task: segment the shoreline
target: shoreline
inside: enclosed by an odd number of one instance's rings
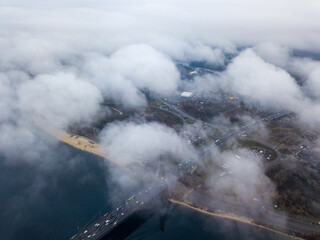
[[[105,154],[101,151],[102,147],[99,143],[86,137],[79,135],[70,133],[66,131],[46,127],[38,121],[34,121],[40,128],[58,140],[75,148],[95,155],[101,157],[114,163],[118,165],[118,163],[112,160]],[[218,217],[240,222],[254,226],[263,229],[271,231],[284,236],[288,237],[292,239],[298,239],[303,240],[303,238],[296,237],[272,228],[254,223],[253,219],[246,218],[241,216],[219,210],[215,210],[218,212],[211,212],[205,209],[203,209],[194,206],[190,203],[177,200],[169,198],[168,201],[175,204],[188,208],[201,213],[215,217]]]
[[[59,135],[55,134],[53,135],[56,139],[73,147],[83,151],[88,152],[90,153],[106,159],[110,160],[107,155],[102,152],[102,146],[99,145],[99,143],[83,136],[67,132],[63,132]]]
[[[272,228],[257,224],[251,219],[240,216],[231,213],[220,211],[222,210],[216,210],[220,212],[215,213],[211,212],[210,211],[193,206],[189,203],[172,199],[170,197],[169,201],[174,204],[180,205],[184,207],[189,208],[200,213],[212,216],[231,220],[233,221],[237,221],[243,223],[248,224],[252,226],[270,231],[271,231],[289,238],[303,240],[303,238],[296,237]]]
[[[82,151],[85,151],[103,158],[110,160],[108,157],[100,151],[101,147],[98,142],[92,140],[83,136],[66,132],[61,131],[60,134],[58,131],[54,132],[48,132],[58,140]],[[189,203],[172,199],[168,199],[170,202],[193,210],[213,217],[217,217],[248,224],[252,226],[270,231],[288,237],[292,239],[296,239],[303,240],[303,238],[296,237],[272,228],[254,223],[253,219],[251,219],[230,213],[219,210],[215,213],[209,211],[198,207],[193,206]],[[86,146],[88,147],[83,147]]]
[[[49,126],[39,119],[34,117],[32,117],[34,123],[40,128],[55,138],[59,141],[69,145],[77,149],[90,153],[108,160],[112,162],[117,164],[118,163],[114,161],[107,156],[108,155],[103,152],[103,147],[97,142],[86,137],[79,135],[70,133],[61,129],[58,129],[51,126]]]

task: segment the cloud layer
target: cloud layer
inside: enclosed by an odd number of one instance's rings
[[[319,102],[320,96],[318,91],[320,75],[318,73],[320,62],[307,58],[299,58],[291,56],[288,48],[273,44],[267,44],[265,45],[259,45],[253,48],[247,48],[239,53],[226,68],[226,70],[217,75],[207,75],[196,78],[195,88],[205,92],[224,90],[233,94],[244,100],[247,104],[255,106],[259,108],[275,111],[285,110],[297,113],[301,120],[315,126],[319,123],[320,115],[320,104]],[[292,76],[298,74],[303,77],[302,83]]]
[[[221,177],[217,174],[209,177],[208,184],[214,193],[236,202],[246,204],[251,204],[253,198],[262,197],[265,204],[272,204],[271,198],[274,187],[273,183],[270,180],[264,173],[262,161],[259,157],[248,151],[243,149],[233,149],[232,151],[228,151],[221,153],[214,153],[213,155],[214,161],[223,164],[227,164],[231,167],[227,170],[232,174],[227,174]],[[239,155],[237,156],[234,154],[241,154],[241,159]]]
[[[106,146],[107,152],[106,152],[109,157],[120,165],[125,165],[157,161],[162,156],[166,157],[171,155],[177,159],[184,160],[189,158],[193,152],[191,145],[184,139],[177,134],[174,130],[170,128],[155,122],[138,124],[131,122],[117,123],[117,122],[107,126],[101,136],[102,144]]]
[[[40,75],[31,81],[28,81],[20,85],[17,92],[19,98],[20,108],[22,109],[35,118],[39,117],[50,125],[60,128],[64,128],[73,121],[79,121],[88,119],[98,110],[100,101],[102,103],[102,96],[99,90],[94,86],[82,80],[76,78],[73,74],[68,74],[60,73],[55,75]]]
[[[109,58],[102,55],[90,54],[85,58],[85,62],[81,72],[87,79],[99,87],[106,98],[112,99],[128,107],[134,107],[146,105],[146,100],[144,96],[143,90],[153,93],[164,95],[170,95],[176,90],[180,76],[178,71],[172,61],[167,57],[153,48],[145,44],[133,45],[126,46],[113,53]]]
[[[52,179],[61,171],[59,160],[64,158],[54,152],[53,141],[32,123],[32,117],[39,117],[48,124],[60,128],[65,128],[76,121],[90,121],[104,100],[111,100],[128,108],[146,106],[146,92],[166,96],[174,93],[179,89],[181,77],[173,61],[205,61],[211,66],[222,66],[226,69],[218,75],[208,75],[196,78],[194,88],[209,92],[223,90],[230,91],[248,103],[265,109],[280,110],[284,109],[297,112],[302,120],[316,125],[320,124],[320,60],[293,55],[295,48],[320,53],[320,26],[319,1],[313,0],[305,2],[298,0],[260,0],[184,0],[140,1],[118,0],[103,1],[65,0],[50,1],[32,0],[2,0],[0,5],[0,155],[6,157],[1,164],[9,165],[17,161],[53,168]],[[102,132],[101,139],[109,157],[123,165],[137,164],[154,160],[167,154],[185,160],[194,152],[189,143],[174,130],[157,123],[140,122],[111,123]],[[223,178],[211,179],[210,183],[218,193],[223,194],[230,189],[244,202],[251,200],[253,196],[261,194],[261,190],[271,189],[272,185],[264,175],[260,160],[249,154],[239,162],[231,151],[217,156],[235,168],[234,173]],[[206,136],[201,124],[193,129],[186,127],[181,131],[190,131],[193,135]],[[80,173],[79,181],[84,183],[86,178],[94,178],[92,173],[85,174],[87,166]],[[71,161],[71,166],[67,166],[68,173],[78,168],[78,161]],[[125,184],[131,180],[129,176],[117,177],[117,181]],[[230,55],[236,56],[228,66],[223,65],[230,60]]]

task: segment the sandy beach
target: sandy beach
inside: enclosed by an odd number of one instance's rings
[[[88,152],[101,157],[109,160],[116,163],[117,162],[113,161],[104,153],[103,148],[99,143],[86,137],[75,134],[70,133],[66,131],[49,126],[46,124],[41,120],[40,119],[33,116],[33,122],[44,131],[48,133],[54,137],[58,140],[80,150]]]
[[[99,145],[99,143],[83,136],[78,135],[69,133],[68,132],[64,132],[60,131],[62,132],[57,132],[53,134],[52,135],[62,142],[63,142],[71,146],[76,148],[93,154],[110,160],[107,155],[103,153],[102,146]]]
[[[175,204],[181,205],[185,207],[189,208],[207,215],[228,219],[248,224],[253,226],[256,227],[268,230],[282,235],[290,238],[295,239],[304,240],[301,238],[295,237],[290,235],[271,228],[261,225],[254,223],[253,219],[251,219],[240,216],[230,213],[225,212],[218,210],[217,209],[214,213],[209,211],[208,210],[196,207],[187,202],[184,202],[173,199],[169,199],[169,201]]]

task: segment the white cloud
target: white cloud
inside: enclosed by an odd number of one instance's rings
[[[128,165],[132,163],[136,163],[149,162],[158,159],[160,156],[168,154],[174,156],[179,159],[185,159],[191,156],[193,150],[191,146],[172,129],[158,123],[144,123],[138,124],[131,122],[126,122],[122,123],[116,123],[108,125],[101,134],[102,143],[106,150],[107,155],[113,160],[118,162],[119,165]]]
[[[293,78],[284,70],[265,62],[250,49],[247,49],[234,59],[232,63],[228,67],[225,74],[225,81],[229,81],[228,85],[233,91],[238,93],[252,103],[266,107],[270,106],[275,108],[290,109],[294,109],[296,103],[303,100],[303,96],[298,86]]]
[[[92,85],[82,80],[78,79],[72,74],[59,73],[55,75],[40,75],[34,80],[25,82],[19,86],[18,93],[21,109],[34,117],[39,117],[50,125],[61,128],[65,128],[70,122],[75,121],[88,120],[99,108],[99,103],[103,100],[99,90]]]
[[[0,117],[0,122],[4,122],[9,120],[13,114],[14,108],[16,108],[16,107],[12,99],[13,99],[13,95],[12,90],[10,85],[10,81],[6,75],[1,73],[0,74],[0,108],[1,112]]]
[[[290,56],[291,52],[289,48],[284,46],[281,46],[272,42],[268,42],[257,45],[253,48],[255,52],[267,62],[275,65],[282,68],[286,68],[290,60]]]
[[[102,97],[110,98],[130,107],[143,106],[146,102],[143,90],[163,95],[168,95],[174,92],[179,84],[179,74],[171,59],[206,61],[212,64],[223,65],[225,60],[225,51],[235,53],[238,46],[259,46],[241,52],[220,76],[196,78],[196,84],[201,79],[203,90],[225,88],[233,91],[253,104],[274,108],[294,110],[309,121],[317,121],[319,114],[319,104],[309,97],[319,98],[319,63],[313,60],[292,58],[290,49],[297,48],[320,51],[320,16],[317,10],[319,6],[318,1],[310,1],[302,3],[298,0],[269,1],[239,0],[210,0],[191,1],[174,0],[152,1],[141,0],[137,2],[122,0],[104,2],[99,0],[87,1],[73,1],[5,0],[0,3],[0,48],[1,52],[0,63],[1,120],[6,122],[17,117],[17,111],[28,112],[39,115],[48,121],[60,126],[65,126],[78,119],[88,119],[98,108]],[[302,89],[285,70],[299,73],[307,79]],[[6,127],[19,127],[16,132],[24,136],[24,124],[14,124]]]
[[[319,80],[319,62],[308,58],[303,58],[291,57],[289,48],[270,43],[266,43],[253,48],[248,48],[244,50],[236,57],[232,61],[227,67],[225,71],[218,75],[206,75],[195,78],[195,86],[198,90],[205,91],[219,91],[222,89],[237,95],[247,103],[264,109],[273,110],[286,110],[295,112],[302,121],[315,126],[319,123],[320,115],[319,90],[320,83]],[[299,83],[299,81],[293,78],[288,72],[302,75],[305,79],[303,83]]]
[[[312,93],[318,98],[320,98],[320,61],[315,68],[310,72],[308,80],[307,86]]]
[[[306,90],[305,93],[313,97],[320,98],[320,62],[306,57],[301,58],[293,56],[292,52],[289,48],[272,43],[268,43],[262,44],[254,48],[255,52],[259,55],[266,61],[282,68],[293,74],[298,76],[302,78],[301,84],[306,88],[301,90]]]
[[[180,75],[173,62],[167,57],[148,45],[141,44],[139,45],[132,45],[124,47],[113,53],[109,58],[101,55],[91,55],[87,58],[83,70],[83,74],[101,89],[105,96],[119,101],[126,106],[140,106],[146,104],[145,95],[140,91],[146,90],[152,93],[155,93],[163,95],[170,95],[176,90],[180,76]]]
[[[215,174],[208,179],[208,184],[214,193],[229,199],[238,203],[251,204],[254,210],[253,198],[259,198],[264,201],[262,205],[271,204],[272,190],[274,190],[274,186],[269,178],[264,174],[263,165],[261,159],[248,151],[241,149],[233,149],[233,151],[228,151],[221,153],[214,153],[213,157],[215,161],[221,165],[226,164],[230,165],[227,171],[231,173],[220,177],[219,174]],[[235,154],[239,154],[236,158]],[[240,154],[241,158],[238,158]]]

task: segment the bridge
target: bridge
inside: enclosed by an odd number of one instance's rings
[[[96,240],[104,238],[122,223],[123,223],[131,216],[143,208],[146,204],[151,202],[158,198],[161,194],[168,190],[168,177],[163,174],[159,174],[157,180],[150,183],[145,186],[144,189],[133,194],[127,199],[120,202],[117,206],[83,227],[77,234],[69,239],[82,240],[91,239]],[[203,146],[199,148],[194,156],[192,156],[188,162],[181,163],[175,168],[170,168],[166,174],[173,175],[178,179],[188,173],[189,173],[199,165],[199,161],[196,159],[205,159],[207,150],[213,147],[221,149],[227,145],[231,141],[245,131],[249,131],[251,127],[255,125],[257,121],[251,121],[243,125],[242,128],[232,128],[217,139],[213,139],[209,141]],[[262,120],[268,122],[272,120],[279,119],[292,113],[288,112],[279,112],[263,118]]]
[[[157,198],[161,193],[167,189],[166,179],[162,178],[158,183],[149,185],[143,190],[134,194],[124,201],[120,202],[118,206],[105,213],[89,225],[84,227],[73,237],[70,239],[80,239],[78,240],[87,239],[100,239],[107,235],[119,225],[131,216],[144,207],[145,204],[150,202]]]

